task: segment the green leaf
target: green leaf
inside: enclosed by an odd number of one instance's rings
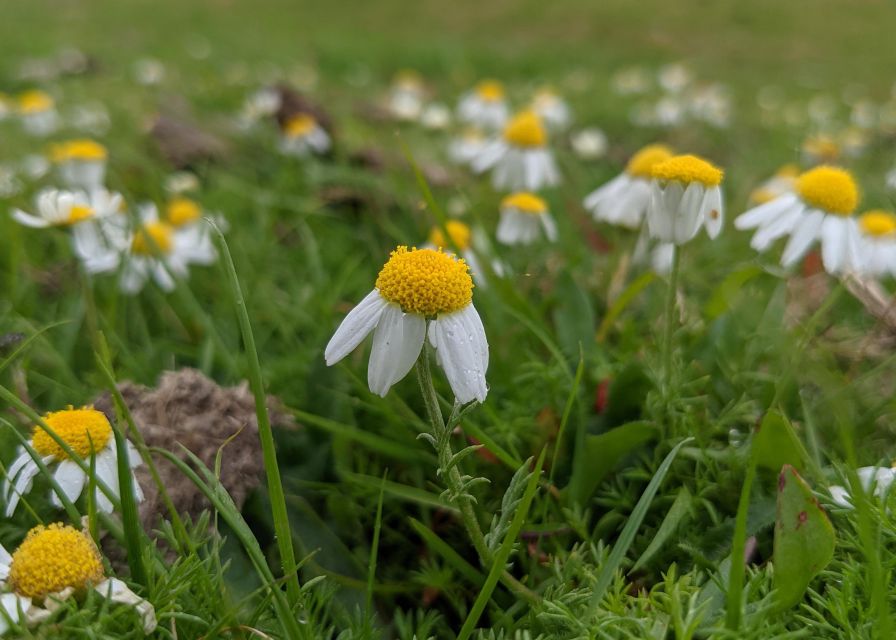
[[[777,604],[782,609],[790,608],[799,602],[810,582],[832,559],[835,541],[835,533],[827,516],[813,495],[811,489],[791,465],[784,465],[779,477],[778,488],[777,517],[774,540],[773,562]]]
[[[751,454],[758,466],[777,471],[785,465],[789,465],[800,469],[804,468],[805,460],[805,450],[792,425],[783,414],[777,411],[769,411],[755,431],[751,448]]]
[[[728,310],[731,306],[731,301],[747,282],[765,272],[760,266],[751,264],[729,274],[716,288],[704,309],[704,314],[708,320],[713,320]]]
[[[632,567],[631,571],[634,572],[645,565],[655,554],[678,528],[689,511],[693,500],[691,495],[686,487],[682,487],[662,523],[647,548]]]
[[[596,334],[596,341],[600,343],[604,342],[615,321],[624,310],[637,296],[644,289],[656,279],[656,274],[652,272],[645,272],[630,284],[615,300],[609,308]]]

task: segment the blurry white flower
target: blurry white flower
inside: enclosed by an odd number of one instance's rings
[[[90,139],[77,139],[54,145],[51,149],[51,158],[57,165],[61,180],[67,187],[89,191],[101,188],[104,182],[108,155],[104,146]]]
[[[655,104],[653,118],[654,124],[662,126],[677,126],[683,122],[687,114],[687,108],[681,97],[673,95],[667,95],[660,98]]]
[[[841,133],[840,139],[840,143],[844,156],[850,158],[860,157],[867,149],[870,142],[870,135],[868,131],[857,127],[850,127]]]
[[[691,94],[689,108],[692,116],[717,128],[725,128],[730,125],[732,106],[731,100],[726,88],[719,84],[713,84],[697,89]]]
[[[164,188],[167,193],[174,195],[180,194],[188,192],[198,191],[200,187],[199,179],[194,173],[187,171],[180,171],[167,175],[164,182]]]
[[[0,165],[0,198],[10,198],[21,192],[23,185],[16,175],[15,169],[8,165]]]
[[[672,63],[662,66],[659,70],[657,75],[658,83],[665,91],[676,93],[684,89],[691,83],[693,76],[690,70],[683,63]]]
[[[448,151],[449,157],[452,161],[458,164],[469,164],[482,153],[488,142],[484,135],[478,129],[472,128],[467,128],[462,133],[451,140]]]
[[[443,104],[439,103],[430,103],[423,111],[420,117],[420,124],[427,129],[434,130],[443,130],[449,126],[451,119],[451,112],[449,108]]]
[[[247,97],[238,116],[237,123],[240,129],[245,130],[251,129],[253,126],[263,119],[273,117],[281,107],[281,94],[275,87],[264,87],[255,91]]]
[[[405,70],[396,74],[389,91],[387,102],[387,109],[394,118],[401,121],[416,121],[421,116],[425,94],[422,78],[417,72],[410,70]]]
[[[873,101],[866,99],[862,99],[853,104],[850,116],[850,120],[853,125],[865,129],[872,129],[878,124],[878,107]]]
[[[572,119],[570,109],[566,102],[555,92],[548,88],[543,88],[536,93],[533,99],[531,107],[547,125],[550,129],[557,130],[561,130],[568,127]]]
[[[98,102],[76,105],[71,108],[68,117],[69,124],[76,129],[95,135],[102,135],[107,132],[111,123],[109,115],[104,105]]]
[[[514,116],[505,127],[501,136],[489,142],[472,162],[472,169],[478,173],[493,169],[492,181],[495,189],[512,191],[523,190],[536,191],[559,183],[559,175],[552,153],[547,149],[548,133],[535,112],[526,111]]]
[[[859,243],[859,253],[861,260],[858,269],[861,273],[875,277],[885,275],[896,278],[896,216],[891,212],[878,209],[868,211],[859,216],[858,223],[860,232]]]
[[[633,155],[622,173],[588,195],[583,202],[585,208],[591,212],[595,220],[635,229],[641,225],[650,202],[650,188],[653,165],[673,157],[672,149],[664,145],[648,145]]]
[[[382,396],[409,372],[421,353],[427,334],[458,402],[484,401],[487,394],[485,378],[489,357],[488,346],[482,322],[472,302],[473,283],[465,262],[449,254],[430,249],[409,249],[399,245],[378,275],[375,287],[343,320],[325,349],[326,364],[331,366],[351,353],[370,333],[374,333],[372,349],[368,366],[368,384],[373,393]]]
[[[757,187],[751,191],[749,198],[751,203],[755,205],[763,204],[781,196],[793,192],[795,188],[798,176],[800,172],[798,166],[794,164],[786,164],[779,168],[773,176],[762,183]]]
[[[59,119],[52,96],[42,91],[36,90],[30,90],[18,95],[18,109],[23,127],[28,134],[36,136],[46,136],[52,133],[58,128]]]
[[[643,226],[632,253],[632,263],[636,265],[649,264],[650,268],[658,275],[665,276],[670,275],[673,265],[675,245],[672,243],[656,242],[651,239],[647,228]]]
[[[552,242],[556,241],[557,237],[556,224],[548,209],[546,201],[532,193],[524,192],[519,192],[508,196],[503,199],[500,206],[500,217],[496,235],[498,242],[507,245],[528,245],[543,237]]]
[[[651,85],[651,78],[646,69],[639,67],[632,67],[620,71],[613,75],[611,82],[611,86],[614,92],[620,95],[632,95],[644,93],[650,89]]]
[[[608,142],[606,134],[600,129],[596,127],[589,127],[580,130],[571,135],[570,140],[571,145],[574,152],[580,159],[587,160],[593,160],[598,159],[604,156],[608,148]]]
[[[330,149],[331,143],[330,137],[311,114],[305,113],[299,113],[288,120],[284,125],[280,141],[280,149],[282,153],[300,158],[315,154],[324,154]]]
[[[679,245],[686,243],[696,235],[702,224],[710,237],[714,238],[720,233],[723,222],[723,205],[720,185],[723,177],[723,171],[703,159],[692,155],[680,155],[652,165],[651,199],[647,215],[648,225],[651,236],[663,242],[669,242]]]
[[[509,117],[509,108],[505,98],[505,92],[502,84],[494,80],[483,80],[471,91],[462,96],[458,106],[458,115],[460,120],[489,131],[496,131],[502,128]]]
[[[873,467],[869,466],[856,469],[862,487],[865,492],[870,492],[873,488],[875,497],[882,498],[886,495],[896,476],[896,472],[893,468]],[[828,488],[834,503],[848,509],[854,508],[849,491],[844,486],[836,485]]]
[[[133,68],[134,76],[137,82],[142,85],[148,86],[160,84],[165,79],[166,71],[164,64],[159,60],[152,58],[141,58],[134,63]]]
[[[37,180],[43,177],[49,172],[51,165],[50,161],[44,156],[39,154],[28,154],[21,160],[21,170],[32,180]]]

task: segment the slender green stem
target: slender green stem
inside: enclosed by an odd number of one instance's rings
[[[672,395],[672,355],[673,351],[672,347],[675,322],[675,305],[677,293],[677,286],[680,264],[680,250],[677,245],[673,245],[673,259],[668,288],[665,310],[665,321],[662,359],[662,372],[663,378],[662,385],[663,402],[666,408],[667,418],[671,413],[669,405]]]
[[[752,486],[756,476],[756,460],[751,456],[739,501],[732,546],[727,599],[726,623],[728,628],[735,631],[739,629],[741,617],[741,605],[743,584],[745,573],[744,555],[746,543],[746,526]]]

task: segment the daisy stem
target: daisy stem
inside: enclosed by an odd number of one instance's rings
[[[663,401],[667,411],[667,416],[672,413],[668,409],[672,394],[672,344],[673,340],[675,304],[680,263],[680,251],[678,245],[673,245],[673,257],[666,302],[662,368],[663,382]]]
[[[438,454],[439,475],[443,476],[453,500],[460,512],[462,522],[483,566],[487,567],[492,564],[492,556],[477,518],[470,496],[465,495],[462,476],[456,463],[452,465],[453,453],[450,441],[451,433],[443,419],[437,394],[433,385],[427,347],[424,343],[421,355],[416,362],[416,371],[428,417],[432,427],[432,433]],[[502,571],[501,581],[518,595],[531,603],[539,603],[541,598],[506,571]]]

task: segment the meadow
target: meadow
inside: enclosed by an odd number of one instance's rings
[[[896,526],[892,514],[896,242],[896,84],[892,36],[896,7],[880,1],[752,2],[399,2],[13,0],[0,27],[0,490],[0,636],[20,638],[557,639],[892,638]],[[559,177],[504,185],[484,160],[490,139],[548,153]],[[620,175],[654,190],[630,229],[618,221],[634,207],[620,190],[593,207],[587,196]],[[469,138],[458,105],[470,96],[509,107],[499,126]],[[701,194],[692,232],[664,234],[661,213],[691,214],[667,193],[679,182]],[[766,209],[777,232],[738,216],[776,198],[805,209]],[[800,224],[783,227],[784,217],[820,225],[802,251],[791,251]],[[667,172],[637,164],[639,149],[660,144]],[[82,191],[85,170],[101,166],[103,179]],[[540,122],[508,120],[532,107]]]

